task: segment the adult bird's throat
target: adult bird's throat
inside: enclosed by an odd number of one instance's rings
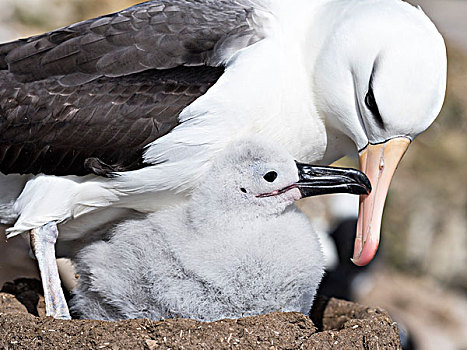
[[[357,231],[355,240],[353,261],[356,265],[361,266],[367,265],[373,258],[378,248],[380,237],[381,220],[386,197],[394,173],[401,159],[405,153],[410,143],[409,139],[405,137],[398,137],[379,144],[373,145],[369,144],[364,150],[360,152],[359,158],[361,171],[365,173],[369,179],[372,185],[372,192],[368,195],[360,196],[359,216],[357,226]]]

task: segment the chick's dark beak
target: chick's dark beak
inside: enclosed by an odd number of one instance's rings
[[[358,195],[368,195],[371,191],[371,185],[369,180],[365,174],[355,169],[324,166],[315,166],[296,162],[299,174],[299,180],[296,184],[300,191],[303,197],[308,197],[326,194],[341,193],[346,193]]]

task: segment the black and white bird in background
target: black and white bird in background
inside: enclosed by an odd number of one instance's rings
[[[282,145],[299,161],[329,163],[346,154],[359,154],[362,169],[368,176],[373,186],[372,194],[362,198],[353,259],[357,265],[365,265],[373,258],[379,243],[380,223],[387,190],[396,167],[411,141],[431,124],[441,110],[446,86],[446,51],[442,37],[422,10],[398,0],[160,0],[146,2],[117,13],[85,21],[41,35],[0,45],[0,171],[5,174],[0,181],[2,221],[13,225],[8,231],[10,236],[30,232],[47,294],[48,314],[68,318],[68,310],[57,311],[61,303],[60,286],[50,287],[47,282],[56,271],[53,259],[55,240],[74,240],[110,221],[120,218],[134,211],[149,212],[185,201],[203,177],[216,154],[229,143],[243,136],[257,134]]]

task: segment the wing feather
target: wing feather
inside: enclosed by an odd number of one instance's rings
[[[59,175],[84,175],[95,171],[85,165],[88,158],[97,158],[101,164],[108,165],[102,169],[134,170],[145,166],[141,157],[144,147],[149,143],[169,132],[179,123],[178,118],[179,113],[214,84],[223,72],[223,67],[203,67],[179,67],[168,70],[153,70],[120,77],[116,85],[115,78],[102,77],[77,87],[64,87],[54,78],[37,82],[10,84],[15,78],[9,73],[0,71],[0,171],[4,173],[41,173]]]
[[[7,44],[10,49],[3,53],[0,46],[0,67],[3,60],[8,66],[10,72],[16,75],[18,79],[26,82],[58,76],[82,73],[89,75],[87,80],[105,76],[114,77],[136,73],[149,69],[168,69],[183,65],[220,65],[226,58],[222,52],[238,49],[257,41],[263,37],[262,30],[253,15],[254,9],[247,1],[207,0],[160,0],[146,2],[116,13],[85,21],[41,35]],[[67,78],[66,85],[74,84]],[[78,79],[76,86],[82,82]]]
[[[222,63],[238,50],[263,39],[261,25],[249,0],[158,0],[143,3],[119,12],[81,22],[44,34],[0,45],[0,170],[4,173],[41,173],[59,175],[84,175],[92,172],[102,175],[114,169],[121,171],[143,168],[142,151],[147,144],[168,133],[179,123],[178,116],[183,109],[208,90],[223,73]]]

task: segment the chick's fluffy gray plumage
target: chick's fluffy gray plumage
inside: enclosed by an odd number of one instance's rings
[[[77,272],[81,277],[72,302],[72,309],[85,318],[113,320],[128,318],[143,318],[158,319],[180,317],[208,321],[268,313],[274,311],[293,311],[308,312],[323,272],[323,258],[318,239],[305,215],[291,205],[294,199],[288,194],[257,199],[255,191],[269,191],[276,186],[284,186],[298,180],[293,159],[284,151],[268,143],[247,140],[233,146],[218,159],[204,182],[193,194],[192,200],[185,205],[152,214],[120,224],[114,229],[109,241],[92,244],[82,251],[77,261]],[[262,174],[269,169],[273,169],[279,173],[275,184],[264,181]],[[245,187],[247,194],[240,189]]]

